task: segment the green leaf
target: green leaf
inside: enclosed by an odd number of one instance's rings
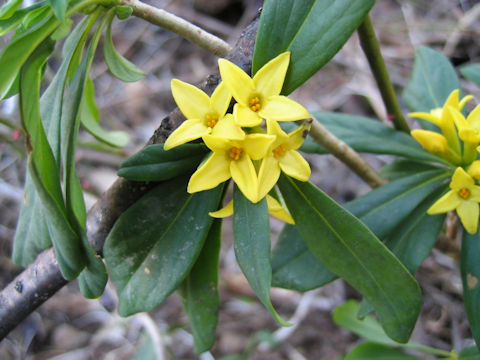
[[[460,72],[462,76],[471,81],[477,85],[480,86],[480,64],[476,63],[470,63],[472,64],[467,64],[460,67]]]
[[[475,346],[471,346],[473,347],[464,348],[459,354],[459,360],[480,360],[480,354],[479,349]]]
[[[382,167],[379,173],[381,176],[390,180],[396,180],[400,178],[410,176],[420,172],[434,170],[439,168],[434,165],[427,163],[404,159],[398,159]]]
[[[142,79],[145,75],[145,73],[135,65],[118,53],[114,47],[111,32],[111,21],[108,25],[104,41],[104,56],[105,62],[113,75],[119,79],[126,82],[134,82]]]
[[[346,143],[355,150],[359,152],[396,155],[419,161],[437,162],[444,163],[443,159],[423,149],[415,139],[410,135],[392,128],[376,120],[360,116],[330,112],[314,112],[313,116],[337,137]],[[328,152],[324,148],[309,140],[302,147],[303,151],[323,154]]]
[[[272,282],[272,286],[295,290],[303,292],[320,287],[328,283],[337,278],[337,276],[325,268],[321,263],[310,251],[295,226],[286,224],[272,252],[272,269],[273,275]]]
[[[350,353],[345,356],[344,360],[423,360],[421,358],[407,354],[400,350],[379,344],[371,342],[367,342],[359,345],[353,349]]]
[[[65,20],[66,11],[68,6],[68,0],[48,0],[49,3],[52,8],[55,15],[61,22],[64,22]]]
[[[47,7],[46,1],[42,1],[28,7],[18,10],[9,18],[4,20],[0,20],[0,37],[11,31],[19,25],[23,20],[26,15],[39,8],[41,8],[40,11],[41,11]]]
[[[11,18],[20,5],[22,4],[23,0],[8,0],[7,2],[0,7],[0,20],[5,20]]]
[[[182,297],[182,302],[185,310],[188,316],[194,339],[194,349],[197,354],[203,353],[211,348],[215,340],[218,317],[218,308],[220,304],[218,290],[218,279],[219,259],[221,239],[221,227],[222,223],[220,219],[215,219],[210,229],[204,245],[199,256],[189,274],[179,289]]]
[[[453,90],[460,89],[460,83],[454,68],[448,59],[441,53],[431,48],[423,46],[416,51],[415,56],[413,71],[403,92],[403,100],[410,111],[421,112],[429,112],[433,109],[442,107],[445,101]],[[422,127],[433,130],[437,127],[426,120],[418,120]]]
[[[289,326],[289,324],[278,315],[273,306],[270,299],[270,291],[272,276],[272,271],[270,257],[270,231],[268,210],[265,198],[255,204],[246,199],[242,192],[235,185],[233,198],[234,208],[233,228],[234,234],[234,248],[237,261],[242,271],[253,290],[272,316],[275,319],[283,326]]]
[[[480,315],[478,311],[478,308],[480,304],[480,285],[479,281],[480,277],[480,264],[478,260],[480,256],[480,239],[479,234],[472,235],[464,231],[463,233],[461,255],[461,272],[463,287],[464,304],[471,331],[478,347],[480,343]]]
[[[149,145],[130,157],[122,163],[118,172],[118,176],[137,181],[158,181],[167,180],[180,175],[193,171],[205,156],[208,150],[203,144],[185,144],[166,151],[163,148],[163,144]]]
[[[439,169],[437,170],[426,171],[413,175],[395,180],[370,192],[365,195],[350,202],[346,205],[347,209],[361,219],[379,238],[383,238],[391,232],[403,219],[407,218],[414,209],[430,194],[435,190],[448,182],[449,174],[445,169]]]
[[[42,42],[46,38],[53,32],[60,23],[54,16],[48,16],[40,22],[31,27],[25,32],[19,36],[14,38],[3,50],[0,55],[0,67],[2,70],[0,73],[0,99],[9,88],[21,67],[33,52]]]
[[[309,0],[301,1],[279,0],[266,0],[263,5],[255,46],[252,68],[253,75],[267,62],[284,51],[291,51],[291,63],[283,87],[282,93],[289,94],[308,79],[332,58],[340,49],[363,20],[365,16],[374,4],[374,0],[358,0],[354,1],[346,0]]]
[[[421,292],[415,280],[407,270],[400,262],[375,236],[363,223],[317,188],[311,184],[297,181],[282,175],[278,183],[283,196],[301,235],[314,255],[318,257],[325,267],[343,278],[359,291],[374,307],[378,314],[385,330],[390,337],[400,342],[406,342],[411,334],[419,313],[421,305]]]
[[[113,147],[121,148],[124,147],[128,144],[130,137],[126,132],[120,131],[107,131],[99,126],[99,114],[95,99],[95,92],[93,83],[90,78],[88,78],[81,107],[81,124],[88,132],[98,140]]]
[[[104,251],[107,267],[116,287],[119,298],[119,312],[123,317],[138,312],[152,310],[177,288],[188,274],[202,248],[213,218],[208,215],[208,211],[213,211],[217,208],[222,192],[222,186],[192,195],[186,192],[187,177],[173,179],[160,184],[146,194],[119,217],[106,240]]]
[[[108,275],[104,264],[101,258],[97,255],[91,254],[87,259],[87,264],[85,268],[80,274],[78,278],[78,282],[80,290],[83,296],[87,298],[92,299],[100,297],[103,293],[108,279]]]

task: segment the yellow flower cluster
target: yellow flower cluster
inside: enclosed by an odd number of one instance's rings
[[[311,171],[307,162],[296,150],[302,145],[304,128],[301,126],[287,135],[276,122],[281,121],[294,121],[309,118],[309,113],[302,105],[280,94],[290,61],[290,52],[284,52],[266,64],[252,78],[236,65],[222,58],[218,62],[222,81],[210,97],[198,88],[175,79],[171,81],[172,94],[179,108],[187,120],[169,136],[164,145],[165,150],[193,140],[201,138],[212,153],[200,166],[190,179],[187,190],[189,194],[210,189],[231,178],[250,202],[256,203],[265,197],[275,185],[282,171],[303,182],[309,179]],[[288,222],[294,222],[288,214],[279,215],[282,206],[272,198],[267,197],[270,212]],[[221,217],[229,215],[233,212],[233,206],[229,204],[222,210],[210,215]],[[236,102],[233,108],[233,114],[227,112],[233,95]]]
[[[469,95],[459,99],[459,90],[455,90],[450,94],[442,108],[438,108],[426,113],[411,113],[410,116],[429,121],[440,127],[441,133],[425,130],[414,130],[410,133],[425,149],[442,157],[450,163],[456,169],[449,184],[450,190],[434,203],[428,210],[428,214],[439,214],[455,210],[467,232],[475,234],[478,228],[480,193],[480,187],[475,183],[480,181],[480,160],[477,160],[480,141],[480,105],[476,106],[466,117],[461,112],[467,102],[474,97]]]

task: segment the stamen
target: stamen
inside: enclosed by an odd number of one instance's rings
[[[252,111],[256,112],[260,110],[261,108],[261,104],[260,100],[258,96],[254,96],[256,97],[251,98],[249,102],[249,107]]]
[[[466,200],[470,197],[471,193],[469,189],[467,188],[463,188],[458,191],[458,195],[462,198]]]
[[[238,160],[241,156],[243,152],[243,150],[242,148],[232,147],[229,152],[229,157],[234,160]]]
[[[286,152],[286,149],[284,145],[283,144],[279,145],[279,146],[272,150],[273,156],[277,159],[284,156]]]
[[[218,120],[218,115],[214,114],[207,114],[205,117],[205,122],[208,127],[212,128],[217,124],[219,119]]]

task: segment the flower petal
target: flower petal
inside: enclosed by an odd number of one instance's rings
[[[271,215],[285,222],[293,225],[295,223],[293,219],[286,209],[284,205],[283,207],[276,199],[271,196],[267,195],[266,199],[267,201],[268,210]]]
[[[208,112],[210,112],[210,99],[208,95],[194,86],[176,79],[172,79],[171,86],[172,94],[178,107],[184,116],[188,119],[203,119]]]
[[[245,137],[244,141],[244,149],[247,154],[254,160],[258,160],[264,157],[269,149],[271,144],[275,141],[275,136],[271,135],[263,134],[250,134]]]
[[[301,147],[305,139],[304,135],[305,131],[305,127],[301,124],[297,129],[289,133],[288,136],[287,147],[292,150],[296,150]]]
[[[290,60],[290,52],[284,52],[268,62],[259,70],[258,70],[253,79],[257,91],[265,98],[274,95],[279,95],[282,89],[284,81]]]
[[[440,118],[437,116],[429,113],[421,112],[414,112],[407,115],[410,117],[412,117],[429,121],[440,127],[441,125],[441,118]]]
[[[461,200],[456,191],[451,190],[445,194],[436,201],[426,212],[431,215],[436,214],[445,213],[453,210],[459,206],[461,202]]]
[[[224,155],[219,155],[214,153],[207,161],[203,163],[191,177],[187,189],[188,193],[193,193],[214,188],[221,183],[227,180],[231,177],[230,170],[230,166],[229,162]]]
[[[267,127],[267,132],[269,135],[273,135],[277,137],[275,143],[281,144],[287,141],[289,136],[285,133],[276,120],[271,119],[267,119],[266,121]]]
[[[309,118],[310,116],[309,112],[300,104],[296,101],[292,100],[285,96],[272,96],[267,98],[263,107],[259,110],[258,114],[262,117],[266,119],[272,119],[278,121],[294,121]]]
[[[411,136],[414,137],[417,142],[425,149],[430,152],[437,154],[443,154],[447,151],[448,145],[447,139],[443,135],[433,131],[420,129],[416,129],[411,131]]]
[[[474,181],[472,177],[462,168],[461,167],[457,167],[455,171],[449,186],[450,186],[451,189],[458,190],[464,188],[469,188],[473,186],[474,185]]]
[[[292,151],[287,151],[285,155],[279,159],[279,163],[281,170],[290,176],[300,181],[308,181],[311,174],[311,170],[308,163],[297,151],[291,150]]]
[[[242,105],[247,106],[251,96],[255,93],[255,86],[253,80],[240,68],[236,65],[229,61],[225,59],[219,59],[218,62],[220,74],[223,81],[232,94],[236,101]]]
[[[227,111],[231,101],[232,97],[231,93],[227,87],[224,82],[221,82],[214,91],[211,96],[211,108],[214,109],[220,119]]]
[[[217,154],[225,154],[225,152],[229,150],[231,147],[235,146],[232,142],[231,140],[221,137],[210,135],[206,135],[202,137],[202,138],[206,146]]]
[[[185,143],[199,138],[210,133],[211,129],[204,125],[203,121],[198,119],[194,119],[190,120],[186,120],[172,133],[170,135],[165,142],[164,146],[164,150],[168,150],[172,148]]]
[[[477,105],[469,114],[467,118],[467,120],[469,124],[470,127],[477,130],[480,130],[480,105]]]
[[[270,190],[274,187],[277,182],[281,172],[278,160],[271,156],[266,156],[262,161],[258,175],[258,185],[259,183],[258,191],[258,195],[260,199],[266,196]]]
[[[233,114],[235,122],[238,126],[247,127],[252,127],[260,125],[262,121],[262,119],[257,112],[253,111],[249,108],[238,103],[234,105]]]
[[[469,125],[469,124],[463,115],[463,114],[458,111],[458,109],[452,107],[448,107],[448,110],[451,115],[458,130],[460,130],[471,127]]]
[[[460,205],[455,209],[466,231],[471,234],[475,234],[478,228],[479,208],[479,203],[472,201],[462,201]]]
[[[233,201],[232,199],[228,204],[221,209],[217,211],[213,212],[209,212],[209,214],[211,217],[220,218],[224,218],[233,215],[234,212]]]
[[[246,135],[244,131],[237,125],[235,124],[233,114],[226,114],[225,117],[221,118],[218,123],[214,127],[211,134],[214,136],[228,139],[243,140]]]
[[[258,196],[258,181],[255,169],[253,164],[251,160],[248,156],[242,156],[239,160],[235,161],[231,161],[230,166],[230,170],[232,178],[247,199],[254,203],[255,203],[261,200]]]

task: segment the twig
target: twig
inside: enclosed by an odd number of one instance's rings
[[[30,265],[5,288],[0,293],[0,341],[24,319],[45,301],[53,295],[68,282],[61,275],[52,248],[41,253],[34,262]],[[118,217],[148,191],[158,184],[152,183],[136,182],[119,178],[102,196],[88,212],[87,217],[87,234],[92,247],[100,254],[106,238]],[[227,58],[247,72],[251,72],[251,62],[258,23],[258,15],[246,29]],[[166,117],[150,139],[147,144],[163,143],[170,133],[182,123],[185,119],[177,108]],[[211,94],[218,83],[220,78],[218,73],[208,77],[205,83],[201,86],[204,91]]]
[[[371,187],[374,188],[382,185],[386,183],[386,180],[379,176],[378,174],[362,157],[345,143],[327,130],[319,121],[313,118],[309,134],[315,142],[323,146],[332,154],[345,164],[361,178]]]
[[[398,102],[384,61],[380,49],[371,21],[368,15],[358,29],[358,33],[360,40],[361,46],[366,56],[386,107],[387,113],[391,119],[395,128],[405,132],[410,133],[409,127],[404,117]]]
[[[201,28],[179,17],[164,10],[153,7],[138,0],[123,0],[121,4],[132,7],[134,15],[143,19],[151,23],[165,28],[188,40],[204,49],[220,57],[225,57],[232,49],[230,45],[221,39],[207,32]]]

